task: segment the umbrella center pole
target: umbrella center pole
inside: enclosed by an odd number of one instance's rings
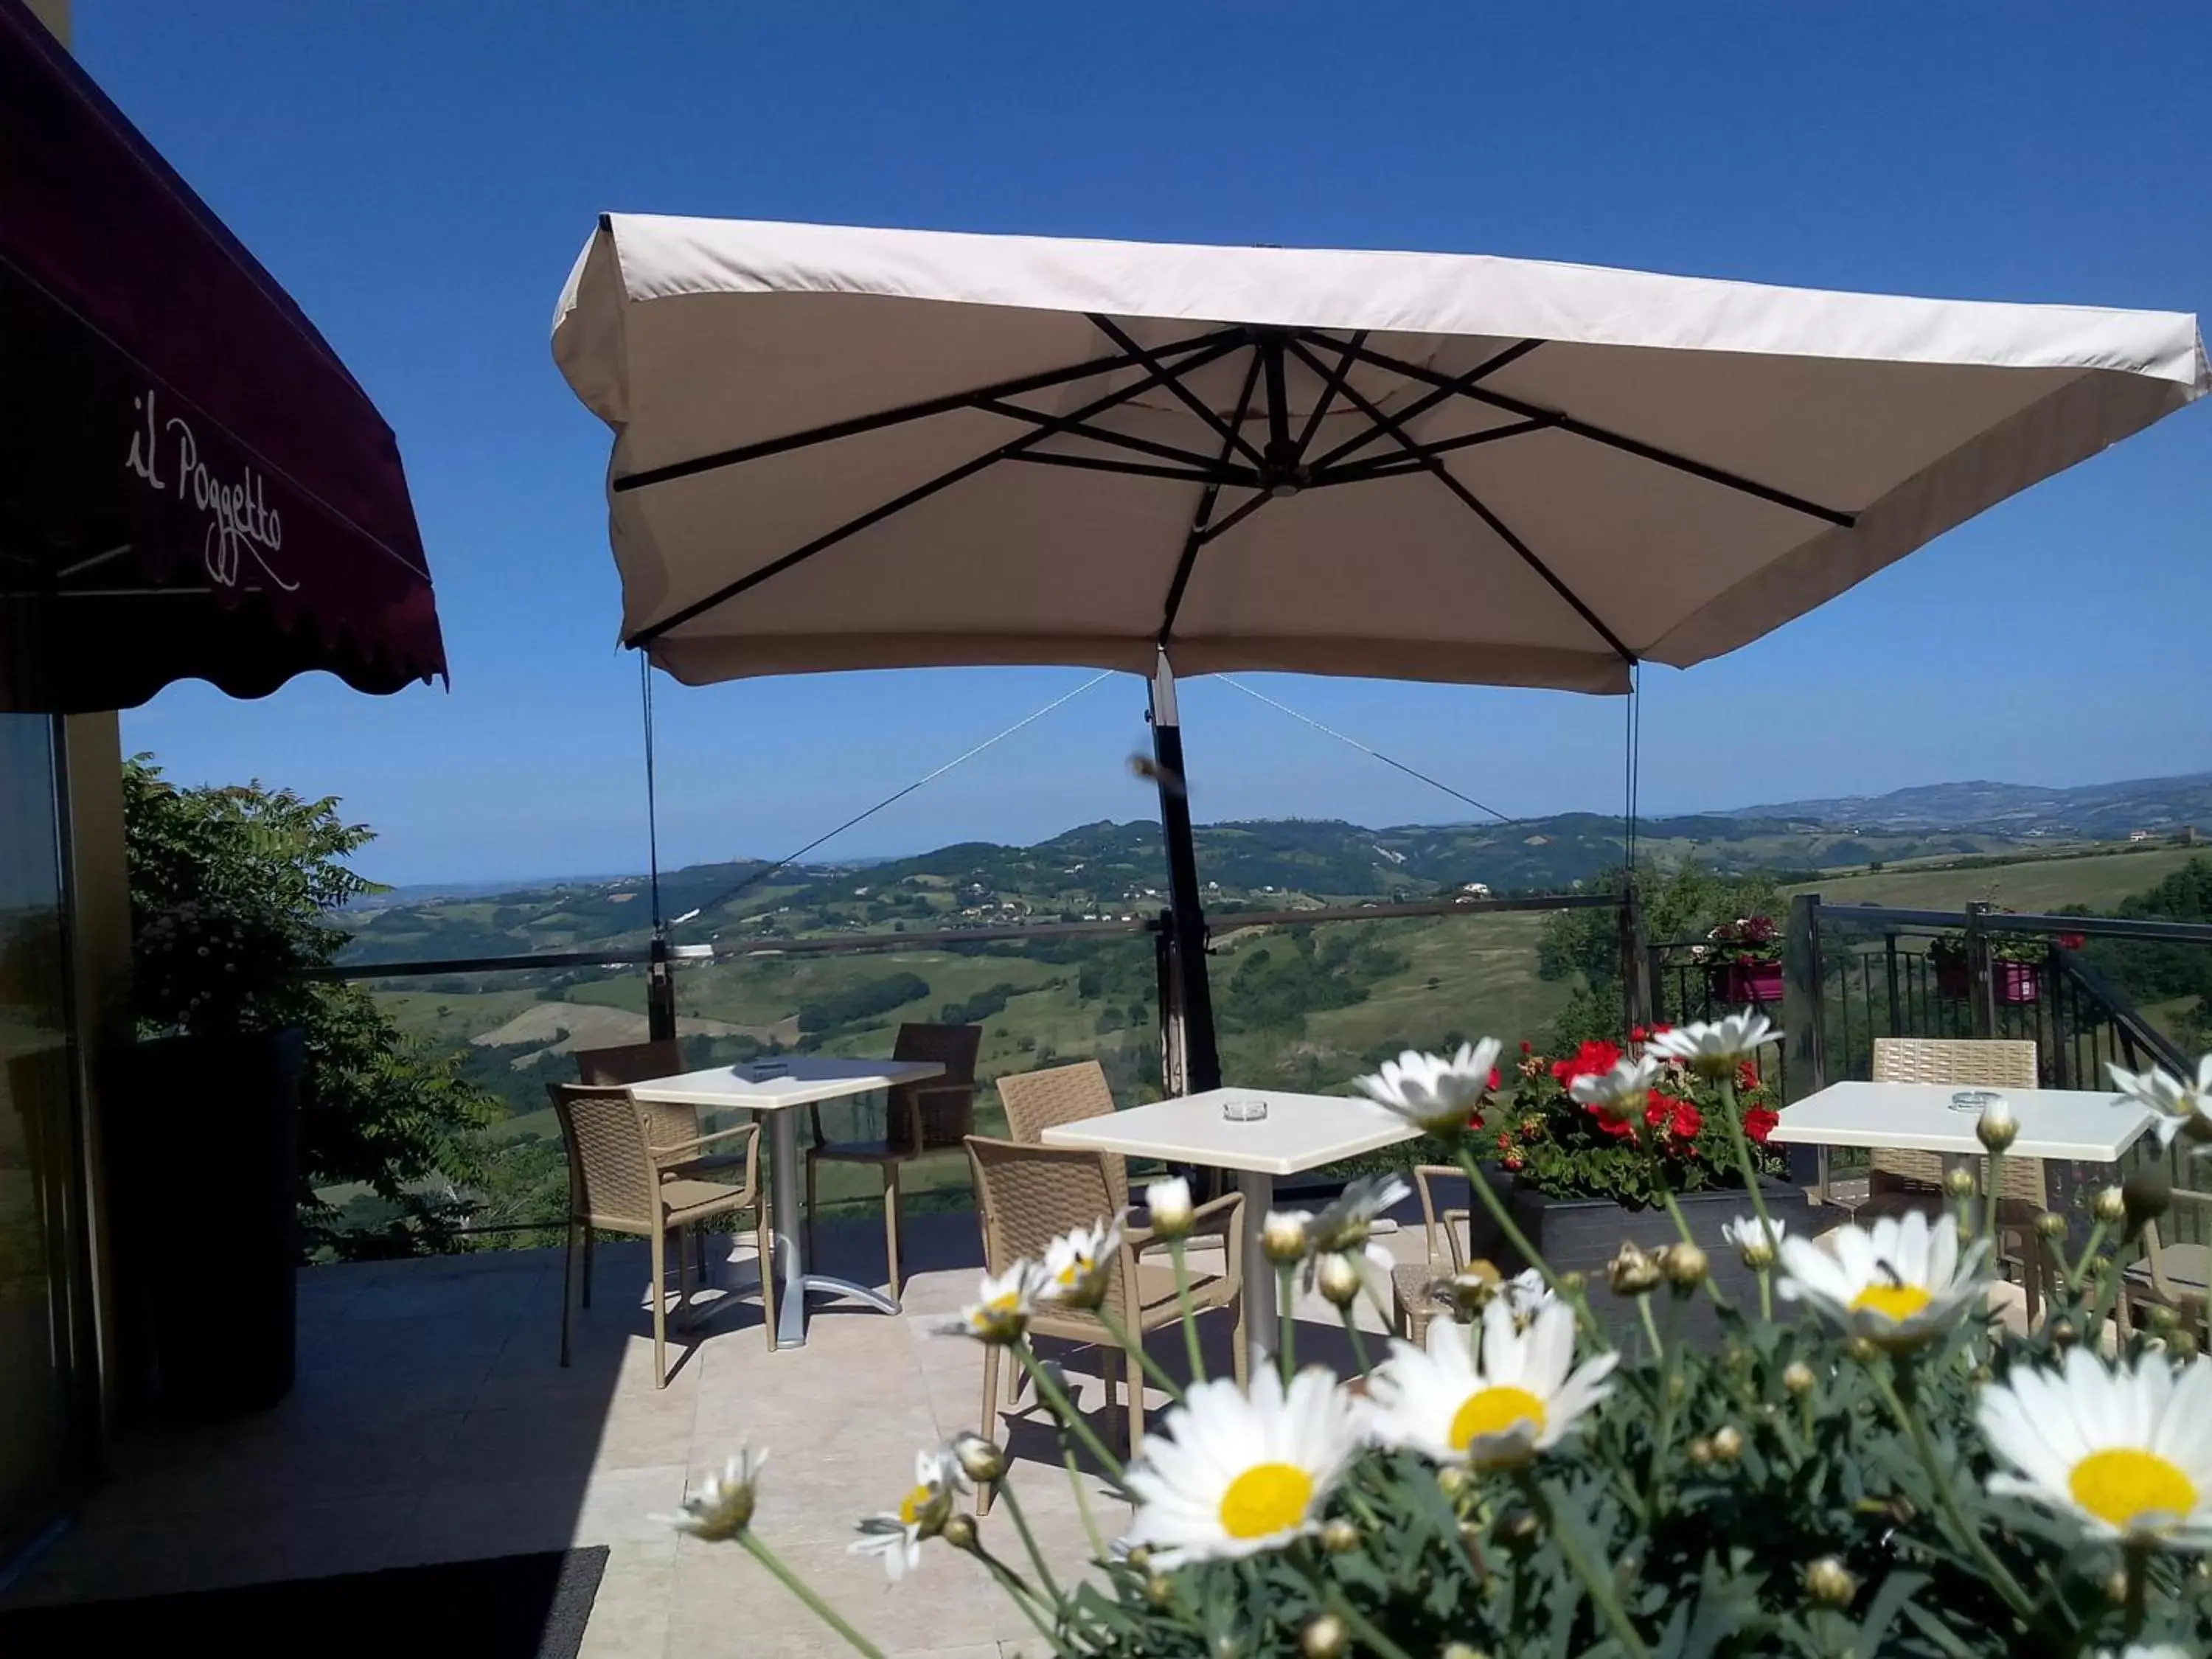
[[[1200,902],[1174,677],[1165,650],[1161,650],[1151,685],[1150,711],[1156,779],[1167,859],[1169,905],[1167,934],[1170,968],[1174,978],[1175,1006],[1182,1021],[1182,1078],[1165,1079],[1171,1091],[1200,1092],[1222,1086],[1206,967],[1206,927]],[[1163,998],[1163,1018],[1167,1018],[1168,1001]]]

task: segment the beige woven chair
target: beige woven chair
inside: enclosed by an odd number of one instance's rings
[[[580,1245],[595,1230],[644,1237],[649,1240],[656,1388],[666,1386],[666,1244],[669,1233],[678,1233],[678,1311],[689,1310],[691,1274],[680,1238],[682,1229],[750,1208],[756,1210],[765,1328],[773,1347],[775,1326],[770,1213],[757,1177],[758,1125],[753,1123],[701,1137],[689,1109],[638,1103],[621,1086],[548,1085],[568,1153],[571,1182],[564,1272],[561,1360],[570,1364],[575,1262]],[[743,1182],[713,1182],[673,1174],[709,1146],[744,1146]],[[588,1257],[584,1304],[588,1306]]]
[[[577,1050],[574,1054],[580,1084],[592,1086],[626,1085],[683,1073],[687,1068],[677,1039],[660,1039],[629,1044]],[[723,1180],[746,1164],[750,1151],[732,1151],[693,1159],[665,1168],[664,1177]],[[694,1138],[701,1133],[696,1111],[690,1108],[656,1107],[656,1140]],[[594,1245],[590,1231],[586,1232],[583,1306],[591,1306]],[[706,1272],[707,1240],[704,1229],[695,1231],[696,1266],[703,1280]]]
[[[2034,1089],[2039,1084],[2037,1046],[2028,1040],[1964,1040],[1880,1037],[1874,1040],[1872,1077],[1876,1083],[1952,1085],[1960,1087]],[[2045,1173],[2040,1159],[2008,1158],[2004,1162],[1997,1219],[2000,1250],[2021,1266],[2027,1316],[2033,1321],[2039,1308],[2045,1261],[2032,1225],[2046,1204]],[[1876,1149],[1872,1157],[1869,1200],[1857,1212],[1862,1218],[1917,1207],[1940,1212],[1942,1202],[1943,1164],[1937,1153],[1898,1149]]]
[[[1462,1237],[1471,1217],[1468,1209],[1437,1210],[1431,1183],[1439,1179],[1465,1180],[1464,1172],[1455,1165],[1423,1165],[1412,1171],[1423,1215],[1425,1251],[1423,1262],[1398,1262],[1393,1272],[1394,1323],[1406,1340],[1419,1347],[1424,1344],[1427,1328],[1437,1308],[1431,1286],[1459,1273],[1467,1266],[1467,1250]],[[1438,1252],[1440,1234],[1445,1250]]]
[[[2133,1331],[2136,1303],[2161,1304],[2176,1310],[2193,1332],[2201,1327],[2205,1318],[2208,1296],[2208,1273],[2212,1273],[2212,1249],[2198,1243],[2162,1243],[2156,1222],[2147,1223],[2142,1231],[2143,1259],[2129,1267],[2123,1275],[2117,1308],[2118,1328],[2124,1337]],[[2212,1194],[2175,1188],[2171,1194],[2174,1202],[2212,1210]]]
[[[980,1025],[902,1024],[894,1042],[894,1060],[936,1062],[944,1067],[941,1076],[889,1090],[884,1139],[833,1143],[825,1139],[818,1106],[809,1107],[814,1143],[805,1153],[808,1248],[812,1255],[819,1164],[824,1162],[872,1164],[881,1170],[889,1296],[896,1304],[901,1294],[902,1252],[900,1237],[902,1206],[899,1176],[902,1164],[928,1153],[957,1148],[974,1127],[975,1070],[982,1034]]]
[[[1121,1214],[1111,1158],[1097,1150],[1039,1146],[972,1135],[965,1141],[977,1199],[987,1271],[1003,1274],[1022,1258],[1042,1261],[1051,1241],[1069,1231]],[[1127,1228],[1110,1271],[1105,1300],[1121,1324],[1134,1338],[1176,1322],[1181,1317],[1172,1268],[1139,1261],[1139,1252],[1151,1237],[1145,1229]],[[1082,1310],[1041,1308],[1030,1324],[1033,1334],[1097,1346],[1109,1413],[1115,1404],[1116,1370],[1122,1370],[1127,1414],[1127,1449],[1133,1457],[1143,1442],[1145,1382],[1141,1370],[1125,1357],[1099,1316]],[[1245,1316],[1241,1273],[1244,1218],[1241,1194],[1231,1194],[1198,1208],[1196,1217],[1210,1224],[1226,1218],[1225,1270],[1217,1274],[1193,1274],[1188,1290],[1198,1311],[1235,1309],[1234,1369],[1240,1387],[1246,1380]],[[992,1434],[1002,1349],[994,1344],[985,1346],[981,1431]],[[988,1508],[988,1487],[978,1495],[978,1513]]]
[[[996,1085],[1013,1141],[1041,1146],[1047,1128],[1111,1115],[1118,1109],[1101,1064],[1095,1059],[998,1079]],[[1117,1155],[1106,1155],[1119,1214],[1130,1208],[1126,1160]],[[1211,1222],[1200,1231],[1216,1235],[1226,1222]],[[1152,1248],[1165,1248],[1163,1241]]]

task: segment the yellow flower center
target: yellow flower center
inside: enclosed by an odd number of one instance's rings
[[[1018,1305],[1018,1295],[1014,1291],[1006,1291],[992,1297],[983,1304],[984,1310],[990,1314],[1002,1316],[1013,1312]]]
[[[1067,1266],[1062,1268],[1058,1275],[1059,1282],[1064,1286],[1072,1287],[1090,1276],[1095,1267],[1092,1258],[1078,1255],[1071,1259]]]
[[[1269,1462],[1255,1465],[1237,1475],[1224,1491],[1219,1504],[1219,1519],[1224,1530],[1232,1539],[1246,1540],[1269,1535],[1294,1528],[1304,1518],[1315,1489],[1312,1478],[1304,1469],[1288,1463]]]
[[[911,1490],[901,1502],[897,1512],[902,1524],[910,1527],[919,1524],[929,1512],[937,1498],[936,1489],[927,1485],[919,1485]]]
[[[1478,1391],[1463,1401],[1453,1417],[1448,1434],[1454,1450],[1464,1452],[1477,1437],[1502,1434],[1525,1422],[1537,1433],[1541,1433],[1547,1420],[1544,1403],[1530,1392],[1515,1386],[1491,1386]]]
[[[1853,1310],[1871,1310],[1893,1322],[1900,1322],[1926,1309],[1932,1300],[1930,1293],[1919,1285],[1878,1283],[1869,1285],[1857,1293],[1850,1305]]]
[[[2134,1448],[2111,1448],[2093,1452],[2074,1466],[2068,1480],[2071,1496],[2082,1509],[2122,1531],[2165,1531],[2193,1511],[2198,1500],[2194,1483],[2175,1465],[2156,1454]]]

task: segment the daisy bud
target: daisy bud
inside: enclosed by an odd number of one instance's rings
[[[2193,1333],[2186,1329],[2177,1328],[2164,1339],[2168,1353],[2178,1361],[2185,1361],[2197,1353],[2198,1341]]]
[[[2111,1272],[2114,1265],[2112,1259],[2109,1255],[2100,1253],[2090,1259],[2087,1272],[2092,1278],[2100,1279]]]
[[[1686,1294],[1695,1290],[1705,1279],[1710,1266],[1706,1253],[1697,1245],[1685,1242],[1670,1245],[1660,1253],[1660,1267],[1676,1292]]]
[[[2173,1308],[2162,1304],[2153,1304],[2147,1312],[2146,1322],[2154,1332],[2163,1334],[2174,1331],[2179,1325],[2179,1313]]]
[[[1579,1270],[1571,1270],[1557,1275],[1556,1284],[1559,1294],[1571,1299],[1581,1297],[1587,1289],[1587,1275]]]
[[[1983,1145],[1992,1152],[2001,1152],[2014,1143],[2019,1133],[2018,1121],[2008,1101],[2001,1096],[1984,1108],[1977,1124],[1977,1136]]]
[[[2124,1566],[2114,1568],[2105,1578],[2102,1587],[2106,1598],[2114,1607],[2123,1607],[2126,1602],[2129,1587],[2129,1573]]]
[[[1782,1378],[1784,1387],[1793,1396],[1801,1397],[1811,1391],[1817,1384],[1817,1377],[1812,1368],[1801,1360],[1793,1360],[1784,1369]]]
[[[1945,1189],[1952,1197],[1963,1199],[1972,1196],[1976,1189],[1976,1178],[1970,1170],[1962,1166],[1951,1169],[1944,1176]]]
[[[1741,1454],[1744,1443],[1741,1431],[1733,1425],[1724,1425],[1711,1434],[1711,1442],[1713,1456],[1721,1462],[1734,1462]]]
[[[1174,1595],[1173,1583],[1166,1575],[1153,1572],[1146,1577],[1143,1588],[1143,1593],[1148,1604],[1157,1609],[1164,1609],[1172,1601]]]
[[[963,1552],[975,1548],[978,1535],[976,1524],[971,1515],[957,1511],[944,1522],[939,1536],[951,1547]]]
[[[2124,1194],[2121,1188],[2115,1185],[2102,1188],[2094,1195],[2092,1212],[2094,1218],[2109,1225],[2122,1224],[2128,1217]]]
[[[1506,1510],[1500,1518],[1498,1526],[1499,1537],[1508,1544],[1524,1546],[1534,1542],[1540,1533],[1540,1522],[1534,1512],[1524,1507],[1516,1506]]]
[[[1970,1381],[1977,1387],[1987,1386],[1995,1381],[1994,1370],[1985,1364],[1978,1364],[1969,1373]]]
[[[1361,1535],[1355,1523],[1345,1517],[1339,1516],[1331,1519],[1324,1524],[1321,1535],[1323,1548],[1331,1554],[1346,1553],[1361,1545]]]
[[[1817,1604],[1838,1608],[1848,1606],[1857,1593],[1857,1581],[1838,1557],[1829,1555],[1816,1559],[1803,1570],[1806,1591]]]
[[[1349,1634],[1344,1621],[1334,1613],[1322,1613],[1310,1620],[1299,1632],[1299,1650],[1304,1659],[1339,1659],[1349,1650]]]
[[[2033,1223],[2033,1231],[2038,1237],[2046,1240],[2056,1241],[2064,1239],[2068,1231],[2068,1224],[2064,1217],[2054,1212],[2045,1211],[2037,1214]]]
[[[2172,1188],[2170,1178],[2162,1164],[2145,1164],[2131,1174],[2122,1188],[2124,1212],[2131,1234],[2164,1214],[2171,1206]]]
[[[1158,1237],[1177,1240],[1188,1235],[1192,1226],[1194,1208],[1189,1184],[1179,1176],[1151,1183],[1146,1189],[1146,1201],[1151,1229]]]
[[[1624,1242],[1607,1265],[1607,1276],[1609,1286],[1617,1295],[1630,1296],[1648,1292],[1660,1282],[1661,1268],[1650,1255],[1632,1243]]]
[[[1455,1500],[1465,1494],[1471,1478],[1467,1468],[1460,1464],[1443,1464],[1437,1468],[1435,1478],[1439,1489],[1447,1498]]]
[[[1437,1286],[1442,1298],[1463,1319],[1470,1320],[1480,1315],[1499,1291],[1503,1279],[1497,1267],[1486,1260],[1478,1259]]]
[[[980,1485],[998,1480],[1006,1474],[1006,1463],[1003,1451],[994,1443],[982,1436],[970,1432],[962,1432],[952,1438],[951,1448],[964,1474],[969,1480]]]
[[[1316,1272],[1316,1284],[1323,1297],[1339,1310],[1348,1309],[1358,1298],[1363,1288],[1361,1276],[1351,1259],[1342,1253],[1332,1252],[1320,1258]]]
[[[1488,1655],[1463,1642],[1453,1641],[1446,1644],[1440,1651],[1439,1659],[1490,1659]]]
[[[2062,1352],[2072,1346],[2079,1339],[2078,1328],[2071,1321],[2064,1318],[2053,1319],[2049,1324],[2046,1334],[2052,1346]]]
[[[1708,1467],[1714,1462],[1715,1449],[1711,1440],[1705,1437],[1695,1437],[1687,1443],[1687,1455],[1692,1465],[1701,1468]]]
[[[1856,1364],[1875,1364],[1881,1357],[1882,1350],[1870,1340],[1863,1335],[1853,1335],[1844,1343],[1844,1352],[1846,1357]]]
[[[1268,1261],[1279,1267],[1302,1261],[1307,1252],[1306,1216],[1302,1213],[1269,1211],[1262,1225],[1262,1249]]]
[[[1140,1573],[1149,1571],[1152,1559],[1151,1547],[1140,1544],[1130,1547],[1124,1558],[1126,1564],[1133,1570]]]

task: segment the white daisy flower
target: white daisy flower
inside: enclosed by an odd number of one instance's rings
[[[1279,1547],[1317,1529],[1321,1514],[1339,1479],[1363,1443],[1361,1413],[1332,1376],[1316,1368],[1301,1371],[1285,1389],[1272,1367],[1254,1370],[1249,1397],[1224,1378],[1194,1386],[1169,1416],[1163,1432],[1147,1438],[1145,1461],[1130,1468],[1127,1480],[1139,1503],[1127,1541],[1150,1547],[1155,1564],[1168,1570],[1188,1562],[1245,1556]]]
[[[1262,1228],[1262,1249],[1268,1261],[1279,1267],[1297,1262],[1309,1253],[1310,1228],[1315,1218],[1308,1211],[1269,1211],[1265,1217]]]
[[[1383,1212],[1410,1196],[1412,1189],[1402,1177],[1395,1175],[1358,1179],[1347,1183],[1340,1195],[1305,1224],[1307,1246],[1316,1250],[1352,1250],[1365,1244],[1375,1220]]]
[[[2197,1551],[2212,1544],[2212,1362],[2200,1357],[2178,1370],[2161,1356],[2148,1353],[2130,1367],[2110,1368],[2084,1346],[2069,1351],[2061,1373],[2015,1367],[2006,1382],[1984,1389],[1978,1410],[1979,1426],[1996,1456],[2019,1472],[1992,1474],[1987,1484],[1992,1494],[2016,1496],[2079,1519],[2096,1535]]]
[[[861,1535],[848,1547],[851,1554],[882,1556],[889,1580],[895,1583],[920,1562],[921,1542],[939,1534],[953,1513],[957,1495],[969,1489],[956,1455],[948,1446],[916,1454],[915,1485],[901,1501],[896,1510],[865,1517],[857,1525]]]
[[[1772,1029],[1765,1015],[1747,1010],[1713,1023],[1697,1023],[1651,1034],[1646,1044],[1646,1053],[1682,1063],[1692,1070],[1709,1076],[1723,1076],[1732,1073],[1741,1061],[1753,1057],[1759,1048],[1779,1040],[1782,1033]]]
[[[1755,1216],[1741,1216],[1729,1220],[1722,1229],[1723,1241],[1735,1247],[1747,1267],[1757,1271],[1771,1267],[1778,1255],[1787,1231],[1786,1222],[1771,1218],[1763,1224]]]
[[[2176,1135],[2184,1133],[2200,1145],[2212,1141],[2212,1053],[2200,1058],[2195,1080],[2183,1080],[2157,1067],[2139,1074],[2130,1073],[2116,1064],[2107,1063],[2111,1081],[2120,1093],[2156,1113],[2154,1127],[2162,1147],[2170,1146]]]
[[[1571,1309],[1555,1301],[1540,1310],[1524,1330],[1519,1328],[1504,1299],[1492,1303],[1482,1316],[1479,1358],[1471,1332],[1442,1321],[1431,1326],[1425,1350],[1394,1340],[1390,1358],[1375,1372],[1369,1384],[1376,1437],[1443,1463],[1468,1461],[1480,1468],[1518,1467],[1559,1443],[1579,1418],[1611,1392],[1606,1379],[1619,1361],[1619,1352],[1607,1350],[1572,1370],[1576,1320]]]
[[[1395,1061],[1383,1061],[1377,1073],[1356,1079],[1356,1085],[1368,1096],[1431,1134],[1449,1135],[1461,1132],[1487,1091],[1502,1046],[1497,1038],[1486,1037],[1478,1043],[1462,1045],[1450,1056],[1406,1049]]]
[[[1304,1286],[1310,1291],[1318,1284],[1325,1297],[1338,1308],[1347,1306],[1363,1294],[1387,1320],[1392,1313],[1395,1259],[1382,1244],[1370,1241],[1351,1249],[1320,1251],[1308,1260]]]
[[[1825,1237],[1834,1254],[1802,1237],[1784,1237],[1779,1250],[1784,1273],[1780,1288],[1784,1299],[1803,1299],[1846,1330],[1894,1352],[1916,1348],[1940,1336],[1983,1291],[1982,1264],[1989,1241],[1978,1240],[1962,1255],[1956,1231],[1948,1218],[1936,1224],[1917,1210],[1899,1218],[1881,1217],[1869,1229],[1844,1224]]]
[[[1146,1189],[1146,1223],[1156,1236],[1170,1240],[1186,1236],[1192,1227],[1194,1216],[1193,1197],[1188,1182],[1182,1176],[1173,1176],[1150,1183]]]
[[[958,1318],[939,1328],[941,1334],[969,1335],[987,1343],[1010,1343],[1021,1338],[1048,1283],[1043,1270],[1036,1263],[1024,1259],[996,1278],[986,1273],[980,1281],[978,1300],[963,1310]]]
[[[764,1449],[757,1453],[742,1449],[728,1459],[720,1474],[708,1474],[696,1492],[684,1498],[680,1515],[648,1516],[706,1540],[727,1541],[738,1538],[749,1526],[756,1504],[756,1487],[769,1453]]]
[[[1662,1071],[1658,1062],[1648,1055],[1622,1060],[1607,1073],[1576,1077],[1569,1090],[1572,1098],[1580,1104],[1596,1106],[1607,1116],[1617,1121],[1628,1121],[1642,1114],[1650,1087]]]
[[[1502,1284],[1501,1296],[1516,1326],[1524,1327],[1545,1309],[1556,1304],[1556,1295],[1540,1271],[1532,1267],[1524,1270]]]
[[[1088,1228],[1078,1228],[1053,1240],[1046,1250],[1041,1299],[1077,1309],[1096,1309],[1103,1299],[1121,1243],[1121,1229],[1118,1221],[1102,1221]]]

